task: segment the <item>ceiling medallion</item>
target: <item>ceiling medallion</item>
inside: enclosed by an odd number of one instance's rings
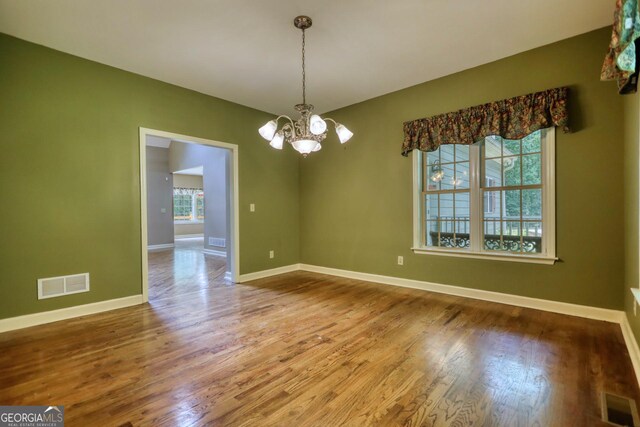
[[[273,148],[281,150],[285,141],[291,144],[293,148],[305,157],[310,153],[321,150],[321,143],[327,136],[327,121],[332,121],[341,144],[348,141],[354,134],[343,125],[329,118],[324,119],[313,113],[314,106],[306,103],[305,45],[305,31],[312,26],[312,19],[306,16],[299,16],[294,19],[294,26],[302,31],[302,103],[295,106],[301,117],[295,121],[286,115],[282,115],[270,121],[259,129],[259,134],[268,141]],[[281,119],[288,120],[279,131],[277,122]]]

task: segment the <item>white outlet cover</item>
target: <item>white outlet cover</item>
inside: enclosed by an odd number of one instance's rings
[[[255,204],[251,203],[250,206],[250,212],[255,212]]]

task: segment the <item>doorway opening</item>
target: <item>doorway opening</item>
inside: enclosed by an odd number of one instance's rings
[[[140,127],[140,151],[142,279],[142,294],[145,301],[170,297],[235,281],[239,272],[238,223],[238,168],[237,145]]]

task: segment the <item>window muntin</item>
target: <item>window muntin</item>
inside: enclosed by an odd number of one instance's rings
[[[416,152],[417,193],[416,218],[420,219],[415,226],[415,247],[429,250],[462,253],[549,257],[555,257],[555,197],[553,173],[555,128],[535,132],[520,140],[507,140],[499,137],[491,136],[472,146],[451,144],[442,146],[437,151],[426,153]]]

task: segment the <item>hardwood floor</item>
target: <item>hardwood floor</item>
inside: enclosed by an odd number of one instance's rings
[[[226,257],[203,254],[204,238],[175,239],[175,249],[148,252],[149,268],[149,300],[155,300],[162,298],[174,297],[185,293],[197,291],[212,286],[225,283]]]
[[[426,426],[591,426],[604,425],[600,420],[599,392],[605,390],[637,399],[640,393],[618,325],[503,305],[298,271],[241,285],[221,282],[187,293],[170,295],[146,305],[0,334],[0,404],[65,404],[67,426],[137,425],[312,426]]]

